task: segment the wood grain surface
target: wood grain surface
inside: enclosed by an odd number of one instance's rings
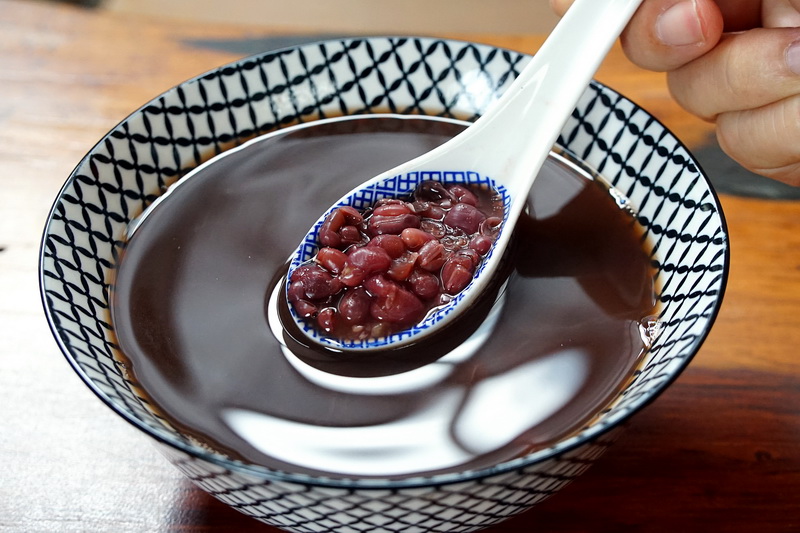
[[[229,41],[299,35],[302,29],[213,25],[122,16],[46,2],[0,0],[0,531],[17,532],[172,532],[275,531],[214,500],[185,480],[144,437],[109,410],[82,384],[60,353],[45,322],[37,285],[38,247],[48,210],[69,172],[100,137],[133,110],[175,84],[240,56],[196,43],[200,41]],[[724,304],[713,331],[687,371],[660,398],[632,420],[626,433],[586,475],[540,506],[489,531],[494,533],[542,531],[571,532],[659,531],[765,532],[800,531],[800,202],[721,197],[732,242],[731,274]],[[597,77],[648,109],[691,147],[707,141],[713,127],[684,113],[670,100],[662,75],[635,69],[615,48]],[[533,53],[542,36],[497,36],[482,34],[454,36]]]

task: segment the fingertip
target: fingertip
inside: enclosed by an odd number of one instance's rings
[[[621,38],[623,48],[630,59],[641,67],[658,71],[668,71],[679,67],[699,57],[715,46],[721,37],[723,29],[723,20],[721,12],[713,0],[654,0],[642,4],[623,34]]]
[[[552,10],[559,16],[563,16],[566,12],[569,7],[572,3],[573,0],[550,0],[550,5]]]
[[[658,15],[655,21],[655,37],[661,44],[671,47],[678,47],[696,45],[702,45],[706,40],[703,21],[700,15],[697,4],[694,0],[687,0],[672,5]]]
[[[703,38],[701,44],[708,47],[713,47],[719,42],[725,29],[725,23],[723,14],[715,0],[690,0],[693,2],[701,27]]]

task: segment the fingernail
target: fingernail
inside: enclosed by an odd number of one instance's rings
[[[670,46],[683,46],[704,43],[704,35],[702,29],[702,24],[697,9],[696,0],[683,0],[670,7],[659,15],[656,22],[656,35],[663,44]]]
[[[786,49],[785,54],[785,61],[787,66],[791,72],[795,74],[800,75],[800,41],[795,41],[789,45]]]

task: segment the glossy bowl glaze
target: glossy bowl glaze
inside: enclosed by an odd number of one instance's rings
[[[240,511],[287,531],[380,531],[387,532],[474,531],[515,515],[554,493],[583,472],[612,441],[622,423],[662,392],[684,369],[706,338],[721,304],[728,273],[729,244],[723,214],[713,189],[688,150],[648,112],[606,86],[591,84],[562,132],[558,143],[596,170],[629,200],[648,236],[659,288],[661,332],[642,365],[617,399],[584,430],[543,450],[486,469],[405,479],[331,479],[271,470],[231,460],[194,443],[152,412],[114,357],[114,340],[108,318],[109,281],[128,223],[169,186],[208,157],[273,129],[330,116],[385,112],[447,116],[474,121],[509,84],[528,59],[524,54],[473,43],[412,37],[377,37],[324,41],[245,58],[188,81],[160,95],[120,123],[87,154],[67,180],[50,213],[41,245],[40,284],[46,314],[57,342],[79,377],[115,412],[154,439],[165,455],[202,488]]]

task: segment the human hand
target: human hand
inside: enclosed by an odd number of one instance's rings
[[[621,42],[627,56],[636,64],[647,69],[666,72],[670,91],[677,102],[688,111],[706,120],[715,122],[719,144],[728,155],[750,171],[794,185],[800,185],[800,0],[645,0],[621,36]],[[562,15],[574,0],[551,0],[551,7]]]

